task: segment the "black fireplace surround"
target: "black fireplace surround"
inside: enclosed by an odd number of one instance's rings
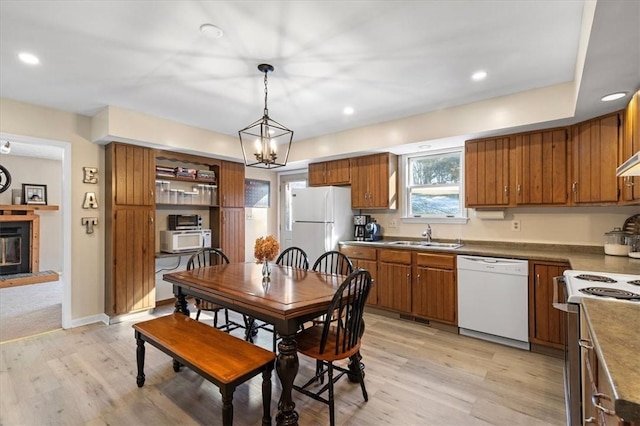
[[[31,222],[27,221],[17,221],[13,222],[0,222],[0,275],[27,273],[31,272],[30,246],[31,242],[30,235]]]

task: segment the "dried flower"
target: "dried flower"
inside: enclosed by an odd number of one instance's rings
[[[273,235],[267,235],[269,236],[257,238],[255,243],[254,250],[254,256],[259,262],[263,262],[264,260],[273,261],[279,252],[280,248],[279,243]]]

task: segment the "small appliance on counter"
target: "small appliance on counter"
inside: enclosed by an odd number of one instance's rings
[[[366,232],[365,228],[367,223],[371,222],[371,217],[368,215],[354,215],[354,237],[356,241],[364,241]]]
[[[365,232],[364,241],[377,241],[383,239],[381,226],[377,223],[375,219],[371,218],[371,219],[365,226]]]

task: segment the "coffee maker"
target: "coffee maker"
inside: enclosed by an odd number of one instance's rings
[[[369,215],[354,215],[354,237],[356,241],[365,241],[365,232],[366,224],[370,222],[371,218]]]

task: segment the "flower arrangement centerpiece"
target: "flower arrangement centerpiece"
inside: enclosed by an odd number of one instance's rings
[[[280,248],[279,243],[273,235],[267,235],[269,236],[257,238],[254,247],[254,255],[258,262],[263,264],[262,273],[264,277],[268,277],[271,272],[271,266],[269,262],[273,262],[273,261],[279,252]]]

